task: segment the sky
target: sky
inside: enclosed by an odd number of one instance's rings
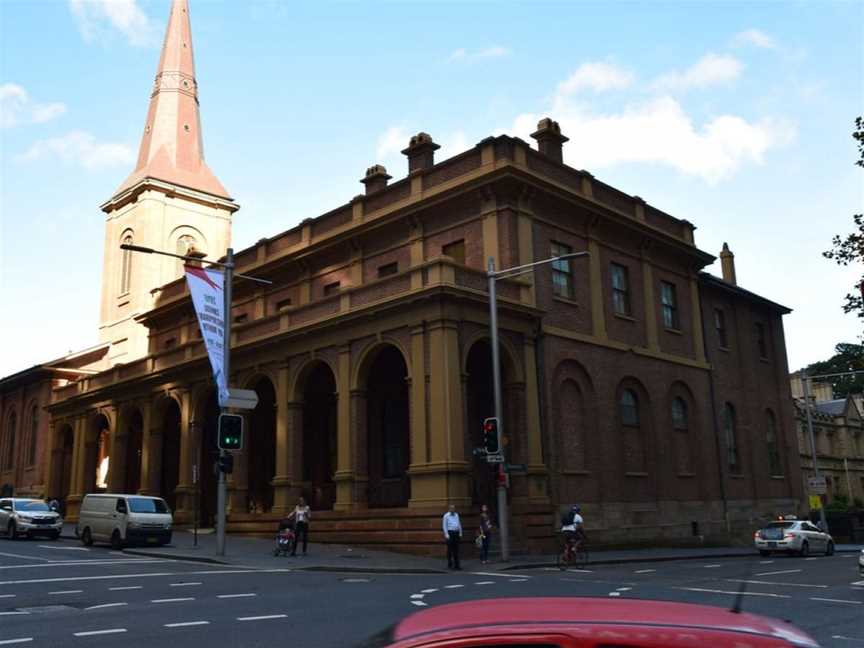
[[[402,150],[412,134],[424,130],[443,146],[436,159],[452,156],[492,134],[507,133],[527,140],[542,116],[556,119],[569,139],[564,161],[697,226],[696,245],[716,255],[726,241],[736,255],[738,285],[794,309],[784,320],[790,370],[830,356],[836,343],[860,341],[862,322],[840,308],[862,268],[842,268],[821,257],[833,235],[852,231],[852,214],[864,211],[864,172],[855,165],[854,118],[864,111],[864,3],[860,2],[375,2],[190,0],[190,12],[207,163],[242,208],[234,217],[233,244],[239,250],[349,201],[364,189],[358,182],[368,166],[381,162],[397,180],[408,172]],[[105,215],[99,209],[133,168],[169,10],[169,0],[0,0],[0,311],[0,376],[96,344]],[[720,275],[719,262],[708,270]]]

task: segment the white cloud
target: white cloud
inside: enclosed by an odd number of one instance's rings
[[[732,45],[738,47],[750,45],[760,48],[773,50],[778,48],[776,41],[769,35],[757,29],[749,29],[738,33],[733,38]]]
[[[89,169],[131,164],[135,159],[133,149],[126,144],[107,142],[98,142],[92,134],[84,131],[72,131],[61,137],[40,140],[34,143],[27,152],[22,155],[20,159],[27,161],[31,161],[54,158]]]
[[[136,0],[69,0],[69,7],[77,22],[79,30],[85,41],[90,42],[106,38],[114,29],[125,36],[129,44],[136,47],[148,47],[158,45],[158,33],[154,24],[138,5]]]
[[[660,76],[652,85],[655,89],[668,91],[685,90],[691,88],[703,88],[717,84],[728,83],[738,78],[743,68],[743,64],[732,56],[709,53],[683,72],[672,72]]]
[[[447,60],[448,62],[465,61],[473,61],[506,57],[512,53],[509,49],[498,45],[494,45],[486,48],[470,51],[464,48],[458,48],[451,53]]]
[[[26,89],[15,83],[0,84],[0,128],[10,128],[20,124],[47,122],[66,112],[66,106],[62,103],[34,103]]]
[[[401,152],[408,145],[410,138],[407,130],[401,126],[393,126],[386,130],[378,139],[376,151],[377,160],[383,160]]]
[[[388,165],[389,172],[395,177],[401,176],[400,165],[407,165],[406,159],[401,155],[401,151],[407,147],[411,138],[416,132],[411,133],[404,127],[399,125],[390,127],[378,138],[376,150],[376,161]],[[442,133],[440,138],[433,135],[433,140],[441,146],[440,150],[436,152],[436,160],[442,160],[460,153],[469,148],[468,139],[465,132],[461,130]]]
[[[623,89],[629,87],[633,81],[633,74],[624,69],[609,63],[599,62],[589,62],[581,64],[570,77],[558,85],[557,91],[559,96],[564,96],[572,94],[584,89],[589,89],[595,92]]]
[[[649,163],[666,165],[684,174],[699,177],[713,185],[729,177],[746,163],[761,164],[769,150],[789,143],[795,136],[795,126],[787,121],[767,119],[753,123],[733,115],[720,115],[701,125],[696,125],[675,98],[663,96],[631,105],[616,113],[601,114],[559,98],[552,116],[560,123],[562,130],[572,141],[565,149],[565,161],[577,168],[597,169],[624,163]],[[527,140],[542,115],[524,114],[515,118],[511,132]]]

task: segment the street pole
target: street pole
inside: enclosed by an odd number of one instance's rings
[[[497,432],[499,453],[504,454],[502,406],[498,333],[496,279],[494,258],[490,257],[488,261],[488,282],[490,318],[490,333],[492,352],[493,387],[494,403],[494,414],[498,421]],[[509,516],[506,485],[506,474],[499,474],[505,468],[500,464],[497,482],[497,500],[499,515],[499,524],[501,539],[502,561],[509,561],[510,550],[509,543]]]
[[[224,295],[223,340],[223,371],[226,385],[230,384],[230,366],[232,291],[232,284],[234,265],[234,257],[233,248],[228,248],[224,265],[224,281],[223,285]],[[217,555],[225,556],[226,496],[226,484],[225,473],[220,469],[218,473],[217,506]],[[222,413],[227,413],[227,408],[222,407]],[[220,455],[227,451],[221,450]]]
[[[802,369],[802,378],[806,417],[810,444],[814,474],[816,478],[820,478],[820,472],[819,468],[810,407],[810,379]],[[820,508],[820,518],[823,532],[828,533],[828,528],[823,504]]]

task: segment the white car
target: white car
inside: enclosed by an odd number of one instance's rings
[[[55,539],[59,538],[63,525],[63,520],[57,512],[51,510],[45,502],[39,499],[23,498],[5,498],[0,500],[0,528],[9,538],[14,540],[20,535],[25,535],[29,537],[40,535]]]
[[[805,557],[811,553],[822,552],[827,556],[833,555],[835,547],[833,538],[808,521],[792,519],[782,519],[770,523],[754,533],[754,543],[755,547],[763,557],[773,552],[793,552]]]

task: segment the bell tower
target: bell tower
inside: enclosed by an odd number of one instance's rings
[[[206,259],[219,259],[230,245],[231,217],[239,207],[205,163],[189,14],[188,0],[173,0],[157,72],[152,90],[135,168],[107,202],[100,206],[106,216],[100,319],[100,342],[111,342],[109,357],[111,364],[130,362],[148,354],[148,329],[134,320],[135,316],[152,308],[158,288],[182,275],[182,262],[168,257],[124,251],[119,248],[123,242],[181,254],[194,250]]]

